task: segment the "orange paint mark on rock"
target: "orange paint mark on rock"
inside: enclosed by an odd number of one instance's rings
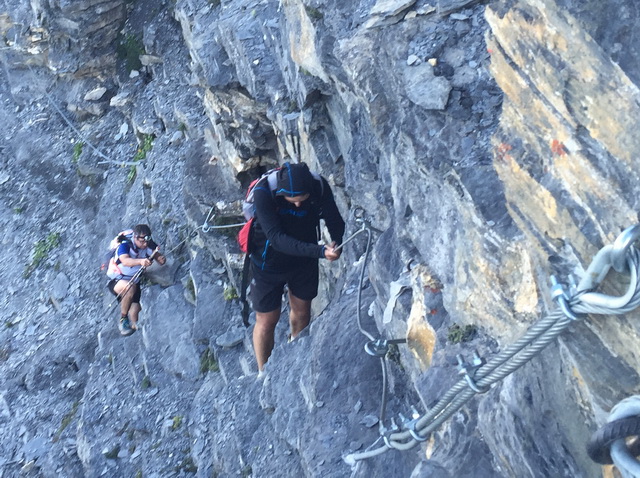
[[[551,143],[551,150],[553,154],[559,156],[563,156],[567,154],[566,148],[565,148],[564,144],[556,139],[553,139]]]

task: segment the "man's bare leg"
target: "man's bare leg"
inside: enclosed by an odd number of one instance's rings
[[[262,371],[267,361],[270,356],[274,346],[274,339],[275,329],[280,316],[280,308],[264,313],[256,312],[256,323],[253,332],[253,341],[254,351],[259,371]]]
[[[129,309],[128,315],[130,320],[131,326],[133,329],[137,329],[137,325],[139,313],[141,310],[141,306],[138,302],[134,302]]]
[[[289,316],[291,335],[292,339],[296,338],[301,331],[309,325],[311,313],[311,305],[312,301],[300,299],[295,296],[289,291],[289,295],[290,311]]]
[[[123,317],[128,315],[132,305],[132,300],[138,286],[138,284],[131,284],[131,285],[125,294],[122,294],[127,288],[129,285],[129,281],[123,280],[119,280],[114,287],[114,291],[120,296],[120,300],[121,314]]]

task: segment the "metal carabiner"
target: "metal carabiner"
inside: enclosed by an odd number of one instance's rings
[[[613,247],[611,251],[611,259],[612,265],[617,272],[621,273],[625,271],[627,267],[627,253],[629,249],[640,237],[640,224],[638,224],[629,227],[622,232],[613,243]]]

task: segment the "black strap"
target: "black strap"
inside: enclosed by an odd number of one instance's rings
[[[241,287],[240,299],[242,308],[242,318],[244,326],[248,328],[250,324],[249,323],[250,308],[246,296],[246,291],[249,284],[250,272],[250,262],[251,264],[250,254],[245,254],[245,256],[242,274]]]

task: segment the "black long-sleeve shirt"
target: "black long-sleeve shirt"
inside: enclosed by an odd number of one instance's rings
[[[332,240],[340,243],[344,234],[345,224],[336,205],[330,186],[324,178],[320,177],[323,184],[315,180],[310,196],[298,208],[283,197],[275,195],[270,189],[266,177],[254,187],[255,221],[252,242],[252,261],[262,269],[272,271],[285,271],[300,265],[302,258],[316,259],[324,257],[323,246],[318,244],[319,236],[319,219],[324,220]]]

